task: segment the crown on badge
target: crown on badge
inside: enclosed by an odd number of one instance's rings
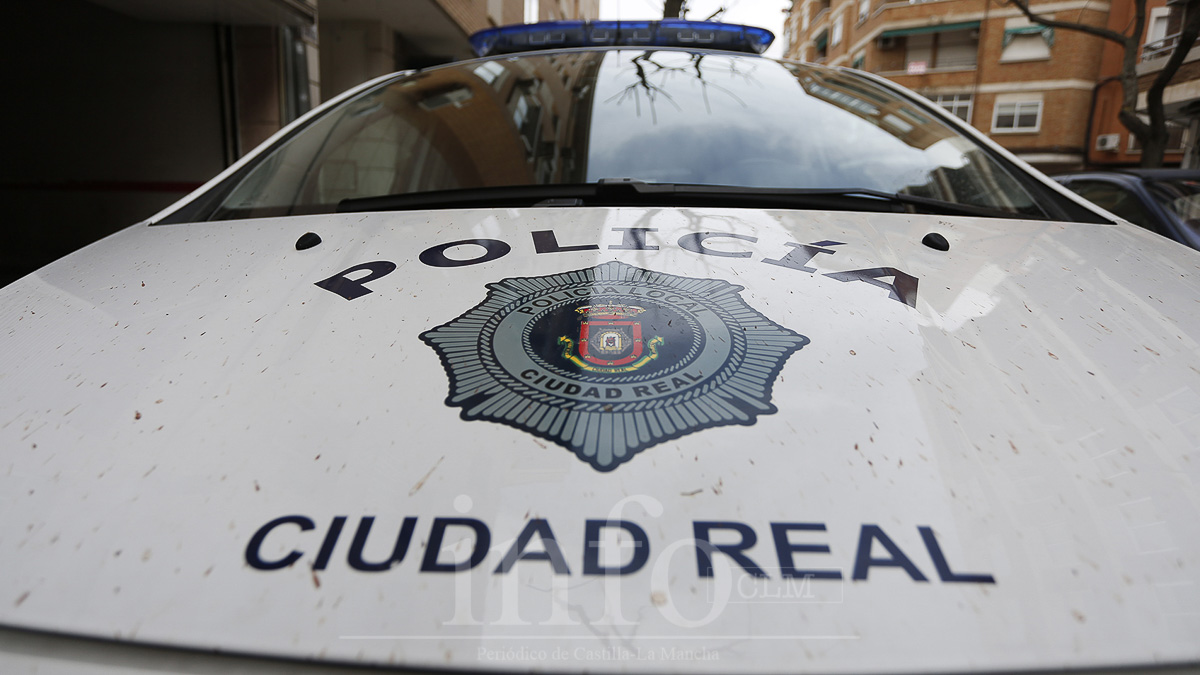
[[[604,304],[600,305],[591,305],[578,307],[575,311],[589,319],[604,320],[608,320],[633,317],[646,311],[644,308],[635,306],[615,304]]]

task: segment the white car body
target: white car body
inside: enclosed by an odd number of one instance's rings
[[[737,208],[549,207],[355,213],[130,227],[20,280],[0,292],[0,449],[0,671],[109,672],[111,668],[288,670],[361,664],[409,668],[573,672],[898,672],[1087,669],[1200,662],[1200,285],[1197,253],[1124,223],[1106,225],[959,216]],[[508,282],[587,271],[629,277],[637,270],[718,284],[701,293],[735,298],[758,315],[739,326],[805,337],[760,363],[766,394],[757,413],[644,441],[630,430],[624,456],[602,460],[524,427],[467,415],[436,339]],[[491,540],[470,570],[445,569],[469,558],[480,537],[464,520],[482,523]],[[369,290],[352,297],[318,284],[340,276]],[[357,265],[394,263],[365,283]],[[946,237],[947,252],[921,244],[931,231]],[[366,519],[370,531],[357,559],[353,539]],[[293,244],[311,231],[323,242],[304,251]],[[446,525],[441,545],[430,552],[436,518]],[[588,520],[610,524],[590,546]],[[405,555],[386,565],[399,535]],[[628,247],[631,228],[646,246]]]

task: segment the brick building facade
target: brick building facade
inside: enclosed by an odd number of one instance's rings
[[[1122,49],[1106,41],[1096,92],[1088,155],[1088,165],[1104,168],[1137,166],[1141,159],[1141,153],[1135,138],[1120,122],[1117,116],[1122,100],[1122,89],[1117,77],[1121,72]],[[1164,92],[1164,105],[1168,120],[1168,147],[1164,157],[1164,166],[1200,166],[1195,150],[1196,143],[1200,138],[1200,49],[1192,49]],[[1145,92],[1177,44],[1182,24],[1184,3],[1168,4],[1167,0],[1148,0],[1146,25],[1138,57],[1139,111],[1145,108]],[[1111,10],[1109,28],[1122,33],[1134,21],[1134,7],[1131,0],[1117,0]]]
[[[915,3],[874,0],[796,0],[785,24],[786,57],[807,61],[860,68],[891,79],[934,100],[1028,162],[1048,172],[1081,168],[1089,142],[1087,125],[1094,87],[1099,79],[1103,43],[1099,39],[1075,31],[1055,30],[1031,24],[1016,8],[986,0],[933,0]],[[1036,3],[1033,10],[1050,17],[1102,26],[1109,23],[1109,4],[1087,0],[1064,0]]]

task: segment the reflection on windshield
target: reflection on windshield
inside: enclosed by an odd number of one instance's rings
[[[463,188],[593,182],[606,178],[633,178],[641,181],[783,188],[867,188],[1026,213],[1038,211],[1018,184],[973,142],[915,104],[853,73],[733,55],[666,50],[614,50],[551,53],[456,64],[401,77],[343,105],[292,138],[244,178],[214,216],[220,218],[278,215],[332,210],[342,199]]]
[[[629,62],[637,76],[618,93],[603,102],[608,103],[615,101],[619,104],[632,99],[639,117],[642,113],[642,99],[644,95],[652,123],[657,123],[656,103],[660,97],[682,113],[682,109],[671,93],[670,88],[658,83],[674,77],[693,78],[699,86],[704,103],[705,113],[712,114],[712,107],[708,97],[710,89],[730,97],[744,108],[748,106],[731,89],[720,85],[706,78],[701,66],[707,54],[687,54],[687,58],[668,63],[663,59],[654,59],[657,52],[650,50],[634,56]],[[738,66],[743,65],[738,61],[729,61],[728,66],[732,75],[739,72]],[[745,75],[748,82],[751,75]],[[753,71],[753,63],[748,70]]]

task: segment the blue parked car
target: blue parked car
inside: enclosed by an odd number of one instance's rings
[[[1200,249],[1200,170],[1186,169],[1126,169],[1128,170],[1083,172],[1054,176],[1055,180],[1086,199],[1131,222],[1195,249]]]

